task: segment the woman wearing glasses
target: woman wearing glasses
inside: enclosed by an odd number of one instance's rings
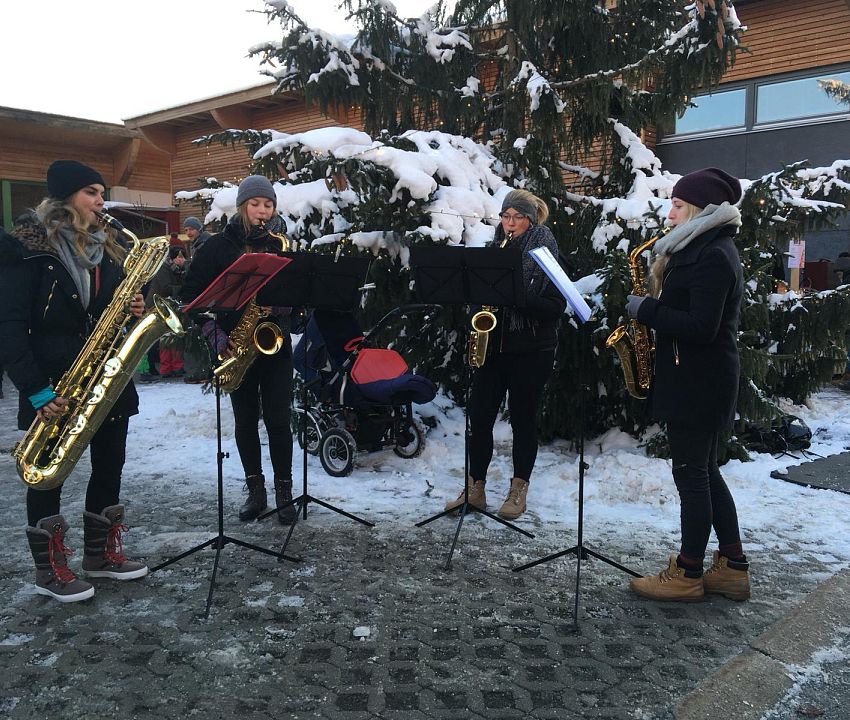
[[[544,387],[552,371],[557,339],[557,323],[565,308],[565,300],[529,253],[536,248],[547,247],[557,258],[558,246],[550,230],[543,224],[548,216],[548,208],[543,200],[525,190],[513,190],[505,196],[500,214],[501,221],[495,232],[494,245],[519,248],[522,252],[522,271],[525,296],[518,307],[499,309],[497,327],[492,331],[488,344],[488,355],[482,367],[476,369],[472,383],[468,410],[470,421],[468,496],[471,505],[486,510],[485,478],[494,451],[493,428],[500,408],[507,392],[513,440],[512,452],[513,474],[507,496],[497,515],[512,521],[525,512],[529,482],[537,454],[537,414]],[[464,503],[464,495],[463,491],[458,498],[447,503],[446,510],[458,508]]]

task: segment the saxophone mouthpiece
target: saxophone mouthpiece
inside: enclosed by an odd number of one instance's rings
[[[120,232],[125,229],[122,223],[112,216],[105,212],[101,211],[95,211],[95,213],[101,221],[110,226],[116,230]]]

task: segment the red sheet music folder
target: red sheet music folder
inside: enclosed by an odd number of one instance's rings
[[[250,253],[242,255],[222,272],[196,299],[182,309],[185,313],[194,310],[227,311],[240,310],[247,302],[281,270],[293,260],[268,253]]]

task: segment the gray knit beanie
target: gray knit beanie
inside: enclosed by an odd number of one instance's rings
[[[538,214],[537,207],[525,197],[523,193],[516,191],[510,191],[504,198],[501,210],[503,212],[510,208],[512,208],[526,216],[533,224],[537,224],[538,218]]]
[[[197,217],[191,216],[187,217],[183,224],[183,228],[191,228],[195,230],[200,232],[202,230],[203,226],[200,220]]]
[[[250,175],[243,179],[239,186],[236,201],[237,206],[240,206],[249,199],[257,197],[267,198],[273,202],[276,209],[277,203],[277,198],[271,182],[264,176],[258,175]]]

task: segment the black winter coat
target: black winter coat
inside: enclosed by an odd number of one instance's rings
[[[50,385],[54,386],[77,357],[100,315],[108,305],[123,276],[123,267],[105,254],[100,266],[99,291],[87,311],[82,307],[74,281],[47,240],[46,229],[31,215],[19,220],[11,236],[0,229],[0,363],[20,393],[18,419],[19,429],[28,429],[36,414],[29,397]],[[138,413],[138,396],[131,380],[116,402],[109,417],[127,417]]]
[[[191,302],[212,283],[215,278],[242,255],[245,251],[244,233],[240,224],[228,224],[223,231],[210,237],[192,258],[185,276],[180,296],[184,302]],[[229,334],[235,327],[244,312],[244,308],[236,312],[221,312],[217,318],[218,324],[225,333]],[[288,335],[288,317],[276,315],[269,318],[284,330],[285,347],[289,348]],[[271,238],[266,245],[251,248],[258,251],[279,254],[280,246]],[[203,325],[203,318],[199,318],[199,323]]]
[[[721,431],[729,427],[733,421],[737,402],[740,367],[737,334],[744,285],[740,257],[733,241],[735,227],[727,225],[703,233],[680,251],[671,255],[663,276],[662,291],[658,299],[648,298],[640,304],[637,321],[654,329],[656,346],[654,371],[649,400],[651,417],[679,426],[708,431]]]

